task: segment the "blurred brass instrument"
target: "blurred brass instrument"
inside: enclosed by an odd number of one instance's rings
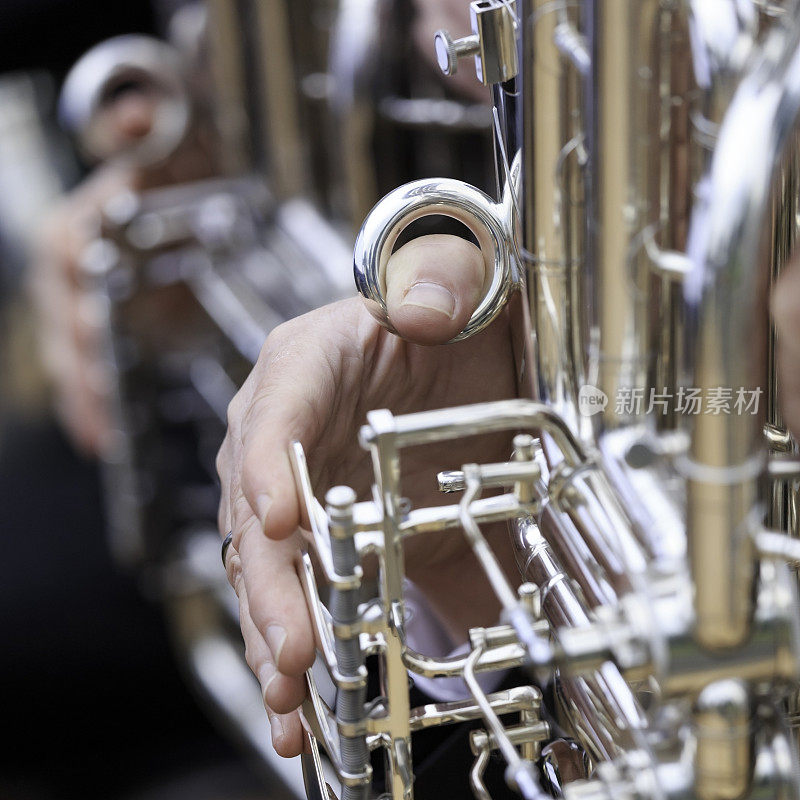
[[[486,770],[493,752],[501,753],[508,787],[527,799],[561,796],[575,800],[800,797],[797,731],[800,652],[796,565],[800,560],[796,508],[800,458],[778,410],[767,292],[794,246],[797,231],[800,28],[795,3],[726,0],[478,0],[470,4],[472,35],[455,40],[442,30],[436,37],[437,56],[446,75],[473,56],[479,78],[492,89],[498,198],[449,178],[415,181],[388,194],[367,216],[354,248],[356,282],[375,318],[387,326],[385,284],[388,257],[402,229],[424,215],[451,215],[472,230],[492,271],[486,295],[459,340],[485,328],[514,293],[521,295],[515,351],[520,396],[503,401],[396,416],[386,410],[371,411],[359,437],[375,468],[372,498],[360,501],[349,487],[337,486],[317,503],[299,444],[293,453],[300,490],[306,498],[314,545],[331,597],[321,604],[308,555],[303,568],[320,653],[303,710],[312,732],[313,798],[414,797],[414,736],[423,729],[475,719],[483,725],[471,733],[473,795],[487,800]],[[403,542],[413,536],[434,537],[460,528],[502,605],[502,620],[494,627],[472,629],[466,653],[443,658],[416,651],[407,636]],[[442,491],[461,494],[452,505],[414,508],[403,494],[401,454],[409,447],[499,431],[508,434],[508,462],[467,464],[437,477]],[[411,708],[408,678],[462,677],[466,699]],[[485,524],[507,520],[523,583],[509,583],[484,535]],[[519,668],[523,685],[495,692],[482,690],[477,674]],[[379,560],[378,590],[369,596],[360,563],[368,555]],[[380,687],[368,690],[367,659],[378,662]],[[339,789],[321,760],[326,752]]]

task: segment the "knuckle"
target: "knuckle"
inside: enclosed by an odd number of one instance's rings
[[[240,411],[242,402],[241,395],[241,391],[238,391],[228,404],[226,412],[226,420],[229,431],[235,429],[237,423],[240,418]]]
[[[241,596],[241,590],[243,577],[243,573],[240,556],[230,548],[229,551],[228,562],[226,566],[226,573],[229,583],[236,593],[237,597]]]
[[[68,205],[68,201],[62,199],[59,203],[48,215],[41,226],[40,248],[46,252],[60,252],[61,244],[69,228],[70,216],[70,210]]]
[[[269,333],[262,346],[259,356],[259,361],[264,361],[269,362],[274,352],[283,346],[290,334],[291,325],[291,321],[285,321],[278,325]]]
[[[252,672],[257,675],[260,665],[257,657],[254,652],[254,649],[250,643],[249,644],[245,638],[245,651],[244,655],[246,663]]]
[[[221,482],[224,482],[224,475],[227,471],[226,457],[223,454],[223,449],[221,448],[217,453],[215,460],[215,470],[217,475]]]
[[[259,383],[258,379],[270,375],[274,372],[275,366],[296,350],[297,342],[302,339],[302,335],[305,327],[302,317],[283,322],[272,330],[262,346],[257,363],[258,368],[255,382]]]
[[[227,434],[215,458],[215,468],[220,480],[224,482],[228,471],[229,461],[228,449],[229,447],[229,438]]]

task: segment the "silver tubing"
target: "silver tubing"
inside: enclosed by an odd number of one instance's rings
[[[522,138],[521,255],[525,270],[530,321],[525,330],[531,352],[525,367],[527,374],[521,375],[522,391],[550,405],[563,414],[575,431],[582,421],[577,409],[577,394],[585,366],[583,362],[585,316],[579,282],[583,258],[581,169],[582,137],[578,107],[582,76],[562,50],[578,36],[572,29],[575,9],[547,0],[523,0],[521,17],[523,54],[519,88],[522,110]]]
[[[633,732],[644,727],[644,722],[633,694],[614,664],[606,662],[594,674],[584,677],[562,676],[559,683],[563,701],[572,712],[570,718],[578,725],[581,741],[589,745],[592,757],[603,761],[615,758],[634,744]],[[512,521],[512,538],[518,558],[523,579],[539,587],[543,613],[555,630],[590,625],[590,617],[575,593],[570,573],[565,572],[556,559],[548,542],[532,518]],[[560,537],[556,526],[564,524],[547,503],[541,518],[553,539]]]
[[[513,252],[513,208],[512,189],[508,188],[501,204],[495,203],[489,196],[472,186],[453,179],[440,178],[413,182],[391,192],[376,204],[362,225],[354,248],[354,274],[357,289],[365,299],[368,310],[386,328],[393,331],[386,305],[386,272],[388,263],[398,236],[412,222],[424,216],[435,215],[449,216],[461,222],[475,234],[488,267],[484,297],[465,328],[452,341],[464,339],[487,327],[504,306],[509,294],[518,281]]]
[[[580,466],[588,460],[587,451],[559,415],[546,405],[531,400],[515,399],[413,413],[395,417],[385,410],[369,412],[368,417],[369,425],[362,427],[360,437],[363,445],[370,445],[390,424],[396,448],[413,444],[427,444],[470,435],[519,429],[533,431],[544,430],[551,436],[570,466]]]
[[[459,508],[459,518],[466,537],[503,608],[504,618],[514,629],[520,642],[524,645],[531,663],[535,666],[549,664],[552,660],[552,652],[549,642],[536,631],[534,618],[530,611],[514,591],[493,551],[484,537],[470,510],[471,503],[478,497],[482,487],[477,465],[467,465],[465,469],[466,487]],[[472,662],[468,661],[472,671]]]
[[[366,686],[364,660],[357,630],[349,636],[337,635],[334,642],[338,675],[343,682],[339,687],[336,709],[337,725],[344,726],[363,724],[365,717]],[[356,573],[360,561],[354,542],[353,509],[356,494],[349,487],[339,486],[328,491],[326,498],[333,566],[337,576],[346,577]],[[341,733],[339,741],[342,767],[345,773],[356,778],[363,776],[363,780],[343,786],[342,800],[366,800],[369,796],[371,770],[365,734],[348,735]],[[359,587],[358,583],[350,588],[331,588],[331,616],[335,625],[351,626],[359,620]]]
[[[483,646],[478,646],[467,660],[463,673],[463,679],[479,707],[486,723],[507,763],[506,778],[509,785],[517,789],[525,800],[542,800],[550,796],[541,789],[531,762],[522,759],[508,736],[506,730],[477,681],[474,672],[474,667],[483,653]]]

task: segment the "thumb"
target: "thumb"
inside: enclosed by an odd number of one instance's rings
[[[122,95],[110,108],[110,124],[112,133],[118,141],[123,142],[139,141],[151,133],[154,126],[157,110],[155,100],[145,91],[130,91]]]
[[[438,234],[419,237],[402,246],[389,259],[386,270],[387,305],[389,320],[400,336],[411,342],[428,345],[442,344],[450,340],[464,329],[483,296],[487,271],[482,253],[474,244],[455,236]]]

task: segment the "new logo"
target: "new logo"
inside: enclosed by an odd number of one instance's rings
[[[603,391],[596,387],[591,385],[584,385],[580,388],[578,399],[579,412],[584,416],[591,416],[601,412],[605,409],[608,403],[608,397]]]

